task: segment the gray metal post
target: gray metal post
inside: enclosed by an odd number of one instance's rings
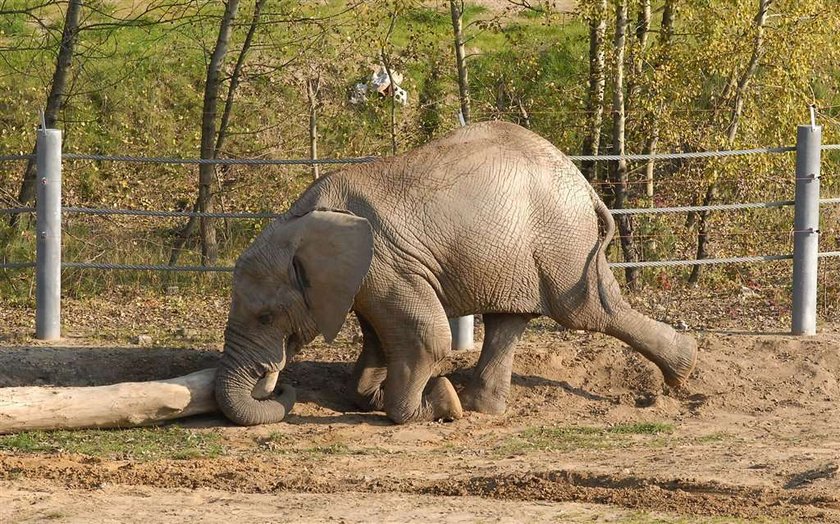
[[[794,233],[792,316],[792,335],[812,335],[816,333],[819,232],[820,166],[822,127],[814,124],[812,119],[812,125],[799,126],[797,134]]]
[[[451,344],[453,350],[465,350],[474,348],[474,315],[467,316],[449,319],[452,343]],[[463,128],[466,124],[463,113],[459,111],[458,115],[459,123]]]
[[[449,321],[452,338],[452,350],[462,350],[471,349],[474,345],[474,316],[470,315],[456,318],[450,318]]]
[[[60,338],[61,248],[61,130],[42,128],[38,129],[36,146],[37,179],[36,230],[37,238],[36,269],[36,339],[53,340]]]

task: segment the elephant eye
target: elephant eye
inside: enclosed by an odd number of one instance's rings
[[[269,313],[263,313],[258,316],[258,320],[260,324],[265,325],[267,325],[271,323],[273,319],[272,315]]]

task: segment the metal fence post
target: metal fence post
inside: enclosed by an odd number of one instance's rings
[[[36,261],[36,338],[42,340],[55,340],[61,337],[60,307],[61,287],[61,142],[62,134],[60,130],[42,128],[38,129],[36,150],[37,174],[36,232],[37,236]]]
[[[473,348],[474,344],[474,315],[464,316],[465,317],[450,318],[449,321],[451,336],[451,346],[453,350],[465,350]],[[458,116],[460,126],[464,127],[466,124],[463,113],[459,111]]]
[[[792,311],[792,335],[814,335],[816,331],[819,234],[820,164],[822,129],[814,123],[812,114],[812,124],[799,126],[797,132],[794,233]]]
[[[474,315],[470,315],[456,318],[450,318],[449,321],[452,338],[452,350],[462,350],[471,349],[474,345]]]

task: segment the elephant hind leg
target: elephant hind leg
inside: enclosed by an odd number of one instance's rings
[[[378,336],[369,322],[360,315],[357,315],[363,336],[363,345],[361,353],[355,365],[348,388],[348,392],[359,408],[365,411],[384,411],[384,397],[382,385],[387,375],[386,359]]]
[[[658,366],[663,375],[665,381],[669,386],[676,387],[683,385],[696,365],[697,355],[697,345],[695,340],[690,336],[678,333],[669,325],[656,321],[628,307],[613,315],[604,332],[625,342]]]
[[[678,386],[685,382],[695,365],[697,357],[697,346],[695,340],[689,336],[677,333],[671,326],[654,320],[633,309],[621,295],[620,288],[603,255],[594,250],[585,263],[580,280],[567,286],[555,285],[550,286],[551,302],[550,307],[551,317],[559,323],[572,329],[583,329],[602,332],[622,340],[658,366],[662,372],[666,383],[672,386]]]
[[[469,384],[460,395],[464,408],[473,411],[496,415],[504,413],[509,392],[515,347],[527,325],[537,315],[527,314],[486,314],[483,316],[485,331],[484,340],[480,356]]]

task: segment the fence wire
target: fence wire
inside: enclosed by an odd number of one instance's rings
[[[769,255],[765,256],[752,256],[721,258],[714,258],[691,260],[674,260],[631,262],[621,262],[609,263],[610,268],[629,268],[634,267],[639,268],[684,266],[766,262],[771,261],[792,260],[794,255]],[[234,268],[230,266],[180,266],[137,264],[90,263],[84,262],[62,262],[62,268],[113,270],[146,271],[181,272],[232,272]],[[0,269],[14,269],[35,267],[35,263],[11,263],[7,264],[0,264]],[[818,258],[840,257],[840,251],[819,253]]]
[[[79,160],[171,164],[264,165],[315,165],[358,164],[372,162],[382,157],[373,156],[338,159],[327,158],[321,159],[190,159],[167,157],[140,157],[134,156],[63,153],[62,158],[66,160]],[[709,158],[761,154],[779,154],[796,151],[795,146],[784,146],[740,150],[614,155],[570,155],[569,159],[575,161],[656,160]],[[102,216],[111,215],[165,217],[196,217],[250,219],[278,218],[284,215],[279,213],[164,211],[129,209],[102,209],[82,207],[64,207],[61,212]],[[632,208],[611,210],[612,215],[627,215],[741,210],[746,209],[777,208],[795,205],[792,200],[770,202],[653,208]],[[793,259],[793,255],[769,255],[763,256],[632,262],[617,262],[608,264],[613,268],[648,267],[663,267],[764,262]],[[73,262],[63,262],[62,268],[115,270],[186,272],[231,272],[234,267],[220,266],[178,266],[143,264],[124,264]],[[35,262],[0,262],[0,269],[21,269],[35,267]],[[30,160],[36,157],[31,154],[0,155],[0,162]],[[0,214],[14,214],[34,212],[34,207],[0,208]],[[840,203],[840,198],[820,199],[820,205]],[[821,150],[840,150],[840,144],[821,145]],[[820,258],[840,256],[840,252],[819,253]]]
[[[168,164],[216,164],[239,165],[299,165],[368,163],[381,158],[377,156],[353,157],[342,159],[236,159],[228,158],[206,159],[195,158],[190,159],[171,157],[146,157],[122,155],[111,155],[68,153],[63,153],[62,158],[66,160],[81,160]],[[568,159],[576,161],[651,160],[689,159],[738,156],[760,154],[778,154],[796,151],[796,146],[782,146],[737,150],[666,153],[611,155],[569,155]],[[0,162],[36,159],[34,154],[14,154],[12,155],[0,155]],[[840,144],[821,145],[821,150],[840,150]]]

